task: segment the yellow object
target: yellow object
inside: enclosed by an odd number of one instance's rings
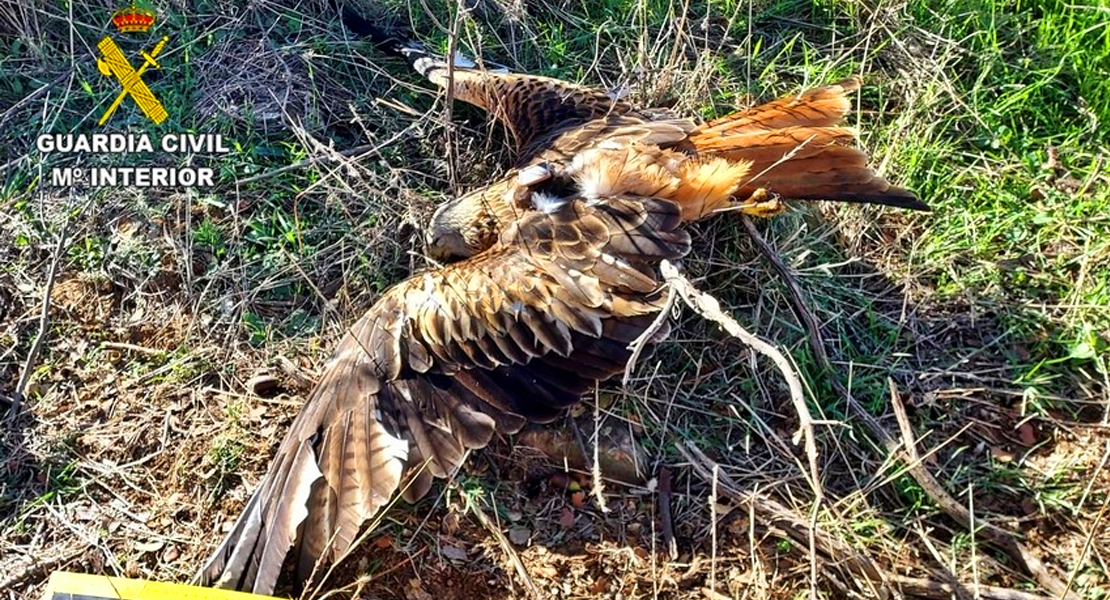
[[[271,597],[247,593],[180,584],[167,583],[63,572],[53,572],[41,600],[252,600],[270,600]]]
[[[114,112],[124,98],[130,95],[143,112],[157,124],[162,123],[168,115],[164,108],[140,77],[149,65],[160,68],[154,58],[164,47],[169,38],[164,36],[150,53],[142,53],[145,62],[136,70],[132,67],[122,52],[112,39],[106,36],[99,42],[98,47],[103,56],[98,62],[98,69],[102,73],[109,73],[118,79],[123,89],[101,118],[98,124],[103,125]]]

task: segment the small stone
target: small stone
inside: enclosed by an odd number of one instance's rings
[[[467,560],[467,552],[461,547],[450,545],[443,545],[441,551],[444,556],[450,560],[461,562]]]
[[[509,540],[515,545],[520,546],[525,546],[531,538],[531,530],[526,527],[515,527],[509,530],[508,535]]]

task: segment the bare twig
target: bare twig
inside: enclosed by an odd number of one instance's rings
[[[74,216],[68,210],[56,243],[54,252],[48,270],[39,319],[39,330],[25,360],[21,374],[12,395],[8,419],[10,425],[14,425],[20,414],[25,391],[35,367],[42,346],[49,332],[51,297],[57,274],[58,269],[65,246],[70,224]]]
[[[951,584],[893,574],[886,575],[892,586],[898,588],[903,594],[925,598],[934,598],[938,600],[950,600],[954,594],[958,597],[970,597],[970,592],[967,586]],[[980,585],[975,590],[979,598],[991,600],[1051,600],[1050,597],[1009,588]]]
[[[604,483],[601,475],[600,460],[600,444],[601,440],[600,435],[600,398],[597,397],[597,392],[595,387],[595,400],[593,404],[593,416],[594,426],[592,455],[591,482],[592,492],[599,508],[604,514],[610,511],[604,496]]]
[[[951,518],[969,529],[978,526],[976,530],[983,539],[1003,551],[1029,574],[1033,576],[1040,585],[1057,597],[1078,600],[1078,595],[1068,589],[1068,585],[1050,573],[1042,561],[1009,533],[994,525],[974,518],[970,511],[952,497],[923,465],[918,455],[911,425],[894,381],[888,379],[891,403],[902,435],[904,452],[908,460],[907,471],[933,501]]]
[[[717,549],[718,549],[717,536],[717,508],[718,486],[720,479],[720,469],[718,464],[713,463],[711,468],[709,504],[710,518],[711,547],[710,564],[709,589],[716,592],[716,585]]]
[[[777,254],[758,230],[752,220],[748,215],[741,213],[740,219],[746,231],[759,251],[777,273],[790,292],[788,297],[795,312],[802,322],[808,333],[807,339],[818,363],[823,370],[831,371],[831,362],[826,352],[824,342],[820,333],[821,328],[815,316],[808,308],[805,302],[805,296],[792,273],[780,259]],[[830,378],[835,386],[841,383],[838,378]],[[844,395],[848,390],[843,390]],[[838,393],[843,393],[838,389]]]
[[[1067,585],[1069,588],[1074,584],[1075,580],[1092,549],[1093,544],[1097,535],[1104,530],[1099,527],[1110,506],[1110,497],[1107,497],[1092,523],[1090,524],[1088,533],[1084,542],[1083,549],[1079,558],[1075,563],[1074,567],[1068,578]]]
[[[54,556],[45,558],[41,560],[29,563],[10,572],[6,578],[0,580],[0,589],[13,590],[18,585],[41,574],[52,572],[57,569],[78,558],[89,549],[83,544],[76,548],[71,548],[60,552]]]
[[[814,422],[806,404],[800,378],[788,359],[775,347],[747,331],[734,319],[721,310],[719,302],[713,297],[698,290],[668,261],[662,261],[660,269],[665,280],[690,307],[700,315],[716,323],[728,333],[760,353],[772,360],[786,379],[792,400],[799,419],[799,430],[795,433],[793,441],[796,445],[803,437],[810,470],[809,477],[817,504],[821,502],[823,495],[817,462],[817,452],[814,429]]]
[[[947,600],[953,597],[967,597],[972,595],[972,589],[954,579],[947,582],[940,582],[884,572],[868,557],[859,553],[847,543],[808,523],[786,507],[760,493],[745,491],[692,443],[689,442],[676,448],[691,465],[696,475],[707,484],[712,484],[715,473],[719,492],[740,502],[749,504],[755,516],[766,520],[769,526],[779,528],[797,543],[802,544],[813,538],[816,542],[816,548],[824,557],[810,557],[815,562],[820,559],[826,568],[831,564],[843,566],[852,574],[863,579],[860,585],[883,598],[894,597],[891,587],[906,595]],[[974,591],[981,598],[993,600],[1050,600],[1045,596],[1003,587],[977,585]]]
[[[51,90],[64,80],[72,76],[75,68],[71,66],[61,72],[53,79],[25,96],[2,113],[0,113],[0,125],[4,125],[19,110],[24,106],[35,100],[40,95]],[[11,163],[0,166],[0,172],[4,171]]]
[[[892,597],[884,580],[885,573],[866,556],[859,553],[848,544],[825,533],[794,514],[791,510],[774,500],[762,494],[745,491],[724,472],[719,470],[717,474],[719,491],[739,502],[750,504],[757,516],[767,520],[769,526],[777,527],[802,546],[813,540],[816,550],[867,582],[862,586],[879,586],[879,596],[886,598]],[[677,450],[691,465],[695,473],[707,484],[712,484],[715,463],[692,443],[677,446]]]
[[[930,537],[924,529],[918,524],[914,530],[935,560],[941,567],[939,575],[948,583],[952,586],[956,600],[972,600],[972,596],[959,582],[956,576],[953,572],[952,568],[947,567],[943,558]]]
[[[522,582],[528,591],[528,597],[543,600],[547,597],[533,581],[511,542],[506,538],[500,527],[494,525],[486,515],[477,502],[467,497],[467,507],[477,518],[480,523],[497,541],[502,550],[509,559]]]
[[[663,306],[652,323],[628,346],[631,351],[631,355],[625,366],[622,382],[622,386],[627,387],[637,363],[644,349],[650,341],[654,339],[669,318],[677,299],[677,295],[672,287],[668,286],[666,291],[667,295]]]
[[[380,144],[365,144],[334,153],[315,156],[263,173],[235,181],[235,185],[239,186],[273,177],[288,172],[311,166],[316,164],[333,160],[336,156],[340,157],[349,158],[354,161],[389,146],[408,133],[414,125],[410,125],[395,134]]]
[[[104,349],[133,352],[135,353],[155,356],[168,353],[167,351],[123,342],[116,342],[107,341],[101,342],[100,347]]]
[[[966,527],[971,525],[972,519],[965,507],[955,500],[920,462],[913,444],[912,431],[893,382],[890,382],[892,399],[905,442],[901,446],[880,423],[855,399],[838,377],[830,376],[827,380],[845,400],[852,418],[863,423],[874,438],[878,440],[888,454],[899,455],[904,447],[908,461],[907,472],[949,517]],[[762,236],[748,215],[740,214],[741,220],[756,246],[778,274],[788,289],[791,303],[808,334],[808,339],[816,360],[824,372],[833,374],[832,365],[825,348],[820,326],[804,300],[805,296],[792,273]],[[987,542],[1004,552],[1030,575],[1046,590],[1061,598],[1078,599],[1065,583],[1048,571],[1043,562],[1009,533],[991,524],[985,524],[979,533]]]
[[[449,177],[450,188],[453,194],[458,194],[458,185],[456,167],[456,146],[454,138],[453,108],[455,92],[454,81],[458,44],[463,16],[467,8],[465,3],[460,0],[456,4],[456,8],[448,39],[447,78],[446,95],[444,109],[445,137],[444,141],[447,159],[446,163]]]
[[[672,561],[678,558],[677,546],[674,535],[673,524],[673,517],[671,507],[672,481],[672,474],[669,467],[662,467],[658,476],[658,485],[659,505],[662,534],[662,541],[668,556]]]

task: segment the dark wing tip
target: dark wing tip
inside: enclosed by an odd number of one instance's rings
[[[412,43],[405,36],[394,33],[380,27],[357,13],[345,4],[341,10],[341,19],[344,26],[353,34],[371,40],[381,51],[404,57],[403,48]]]
[[[914,192],[901,188],[892,188],[883,196],[883,200],[879,203],[894,207],[926,212],[932,212],[932,208],[927,204],[920,200]]]

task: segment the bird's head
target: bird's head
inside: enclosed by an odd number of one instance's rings
[[[442,204],[433,214],[426,236],[426,254],[435,260],[442,262],[451,262],[471,257],[492,245],[496,236],[496,228],[489,213],[478,198],[472,195],[467,195]]]

